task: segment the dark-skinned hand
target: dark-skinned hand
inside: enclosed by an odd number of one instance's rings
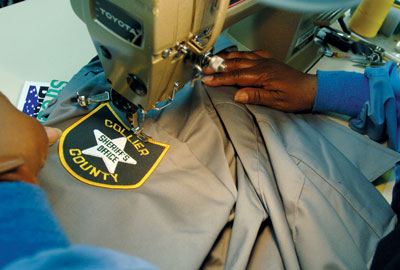
[[[305,74],[292,68],[285,64],[269,57],[268,53],[261,51],[253,51],[251,52],[238,52],[222,53],[218,55],[225,59],[226,68],[223,72],[215,73],[211,68],[204,68],[203,73],[207,75],[203,77],[202,81],[205,85],[210,86],[234,85],[243,87],[235,93],[234,100],[241,103],[256,104],[264,105],[279,110],[289,112],[297,112],[308,111],[313,108],[317,85],[317,79],[316,75]]]
[[[0,181],[24,181],[33,184],[38,184],[36,177],[38,172],[45,163],[49,146],[58,140],[61,134],[60,130],[48,127],[43,127],[37,120],[32,118],[17,110],[0,91],[0,129]]]

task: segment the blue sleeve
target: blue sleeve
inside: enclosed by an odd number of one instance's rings
[[[40,187],[22,182],[2,182],[0,186],[0,269],[10,270],[25,269],[66,269],[71,270],[94,269],[155,269],[154,267],[140,259],[107,249],[80,245],[70,245],[64,232],[60,224],[50,208],[46,196]]]
[[[0,268],[12,261],[22,257],[33,255],[43,250],[62,247],[67,247],[69,243],[58,221],[50,209],[46,196],[40,187],[22,182],[5,182],[0,184],[0,198],[1,202],[0,207]]]
[[[19,270],[23,269],[36,270],[47,270],[51,269],[64,270],[136,270],[155,270],[156,268],[148,263],[138,258],[108,249],[91,246],[81,245],[74,245],[67,248],[52,249],[44,251],[34,256],[18,260],[6,266],[3,270]]]
[[[389,137],[389,146],[399,152],[398,143],[397,126],[400,101],[400,83],[399,74],[396,66],[393,62],[389,62],[382,67],[378,68],[367,67],[364,74],[352,72],[338,71],[318,71],[317,75],[318,81],[317,93],[315,98],[313,112],[334,112],[352,116],[350,123],[351,128],[363,134],[368,134],[373,140],[381,140],[387,136]]]
[[[368,78],[363,74],[353,72],[337,71],[323,71],[317,70],[317,91],[314,103],[313,112],[334,112],[351,116],[356,116],[360,111],[363,105],[369,98],[369,89]]]

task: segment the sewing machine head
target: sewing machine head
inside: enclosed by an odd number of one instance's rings
[[[200,78],[202,68],[208,65],[217,70],[223,69],[224,65],[220,58],[213,56],[212,51],[214,43],[223,30],[227,29],[224,34],[242,49],[266,49],[276,58],[287,62],[298,69],[305,70],[318,59],[318,45],[311,42],[316,31],[315,21],[321,13],[305,14],[266,7],[263,3],[252,0],[105,0],[70,0],[74,11],[86,24],[105,71],[107,80],[113,90],[113,101],[119,109],[127,111],[146,110],[160,107],[157,102],[174,99],[174,94],[190,80]],[[340,11],[328,13],[328,19],[332,20],[341,14]],[[335,0],[341,2],[350,0]]]

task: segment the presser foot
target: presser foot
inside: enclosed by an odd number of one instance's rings
[[[127,118],[131,124],[131,130],[138,138],[140,140],[143,142],[148,142],[151,137],[145,134],[142,127],[140,125],[138,118],[139,117],[138,112],[134,112],[136,113],[127,113]],[[145,115],[145,113],[142,111],[141,113],[144,121]]]

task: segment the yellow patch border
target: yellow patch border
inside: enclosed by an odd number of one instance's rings
[[[143,185],[148,178],[154,171],[164,157],[170,146],[170,145],[154,141],[150,137],[149,142],[151,143],[165,147],[163,151],[150,169],[139,182],[133,185],[113,185],[98,183],[88,180],[82,177],[70,168],[65,159],[63,145],[64,147],[64,142],[66,137],[71,130],[90,117],[102,108],[106,106],[122,125],[128,130],[130,130],[118,116],[111,107],[109,103],[103,103],[96,108],[91,112],[85,116],[80,119],[65,130],[62,135],[59,142],[59,157],[62,164],[67,171],[74,177],[80,181],[90,185],[100,187],[114,189],[134,189],[138,188]]]

